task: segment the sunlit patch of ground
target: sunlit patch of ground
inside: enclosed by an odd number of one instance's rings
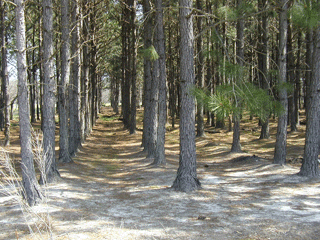
[[[108,108],[104,108],[96,126],[72,164],[60,164],[59,168],[62,178],[60,182],[48,186],[46,190],[48,202],[33,209],[38,212],[49,213],[52,224],[52,232],[54,239],[225,239],[318,239],[320,235],[320,186],[318,180],[310,180],[296,176],[301,164],[281,166],[271,164],[273,156],[275,136],[265,140],[259,140],[259,131],[257,120],[253,123],[246,120],[241,124],[242,132],[241,142],[244,152],[235,154],[229,152],[231,147],[232,133],[222,129],[215,133],[206,133],[206,137],[197,139],[198,176],[202,184],[202,189],[190,194],[173,191],[170,187],[175,179],[178,165],[179,143],[179,129],[168,128],[167,135],[166,153],[168,165],[160,167],[151,166],[152,159],[146,159],[146,154],[142,152],[141,144],[142,132],[138,130],[135,135],[130,135],[123,127],[122,123]],[[0,239],[31,239],[19,209],[8,197],[0,195]],[[297,133],[288,133],[288,159],[301,157],[303,153],[304,135],[303,125]],[[15,144],[10,149],[17,155],[17,135],[12,138]],[[271,121],[271,132],[275,134],[276,122]],[[139,129],[142,129],[141,116],[138,120]]]

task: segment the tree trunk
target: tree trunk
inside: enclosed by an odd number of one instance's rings
[[[31,64],[30,62],[29,67],[30,65],[28,73],[30,74],[29,80],[30,84],[30,106],[31,122],[34,123],[36,122],[36,73],[35,54],[35,49],[33,49],[32,51]],[[35,26],[33,26],[32,31],[32,44],[33,48],[36,48],[35,43]]]
[[[1,22],[0,30],[1,38],[1,63],[2,69],[1,67],[2,88],[3,101],[4,113],[4,146],[8,146],[10,142],[10,120],[9,101],[9,94],[8,90],[9,84],[8,72],[7,63],[7,53],[6,42],[7,42],[5,22],[5,3],[1,0],[0,0]]]
[[[283,113],[279,116],[278,121],[275,150],[274,155],[274,164],[285,164],[286,160],[286,153],[287,131],[288,107],[287,90],[285,85],[286,83],[287,59],[286,60],[287,54],[287,32],[288,28],[287,17],[287,4],[288,4],[287,0],[281,0],[280,4],[281,4],[279,24],[279,32],[280,36],[279,43],[279,81],[278,79],[279,96],[280,102],[283,108]]]
[[[203,48],[202,27],[202,16],[198,16],[200,17],[197,17],[197,29],[198,35],[196,43],[197,51],[197,56],[198,54],[196,67],[197,71],[196,73],[196,77],[197,87],[201,89],[204,85],[204,63]],[[197,123],[197,131],[196,135],[197,137],[201,137],[205,136],[204,127],[204,116],[203,112],[204,112],[203,106],[200,102],[197,105],[197,117],[196,115]],[[202,11],[202,0],[197,0],[196,2],[196,6],[198,10]]]
[[[270,87],[269,72],[269,44],[268,17],[268,13],[263,13],[261,17],[261,22],[259,25],[260,38],[259,41],[258,66],[259,70],[258,75],[260,84],[262,88],[269,91]],[[267,119],[261,119],[261,130],[260,139],[266,139],[270,138],[269,127],[269,118],[265,118]],[[265,11],[265,10],[268,6],[268,1],[264,0],[259,0],[259,11]]]
[[[293,50],[293,40],[292,25],[290,19],[288,19],[288,31],[287,50],[288,54],[287,55],[287,64],[288,68],[287,73],[287,81],[293,86],[294,86],[295,80],[295,74],[294,69],[295,71],[294,59],[295,61]],[[291,131],[297,131],[297,129],[295,119],[295,104],[294,106],[295,100],[294,98],[295,96],[293,91],[290,95],[289,93],[288,102],[288,125],[290,124]]]
[[[236,48],[237,62],[240,67],[243,67],[244,63],[244,20],[240,18],[237,22],[237,41]],[[231,152],[241,152],[240,135],[240,112],[234,114],[234,120],[233,118],[234,123],[233,134],[233,140],[232,145]],[[241,99],[237,99],[237,95],[235,100],[238,108],[241,108],[239,101]],[[238,0],[238,6],[241,6],[242,2],[242,0]],[[240,79],[236,79],[236,84],[241,81]],[[237,78],[241,78],[243,76],[237,76]]]
[[[90,67],[91,89],[91,95],[90,100],[89,98],[91,108],[90,115],[90,134],[92,130],[92,129],[96,122],[98,112],[97,105],[97,99],[98,101],[97,94],[98,81],[97,72],[97,45],[96,28],[97,24],[96,19],[97,12],[96,1],[91,1],[93,6],[91,7],[90,14],[90,34],[91,38],[90,45]]]
[[[148,152],[150,132],[150,123],[151,125],[150,119],[151,105],[150,107],[151,101],[151,86],[152,78],[151,65],[151,61],[148,57],[144,57],[144,102],[143,100],[144,106],[144,111],[143,128],[142,147],[144,148],[144,152]],[[144,0],[143,3],[143,12],[145,21],[144,22],[144,48],[145,50],[150,48],[152,44],[152,18],[150,14],[151,9],[150,2],[149,0]]]
[[[72,74],[71,78],[72,84],[69,85],[69,115],[70,119],[69,126],[69,152],[71,156],[74,156],[81,145],[80,114],[79,116],[80,108],[80,80],[79,75],[80,77],[79,69],[80,71],[79,64],[79,32],[78,15],[79,9],[76,0],[72,0],[71,18],[72,22],[72,30],[71,35],[72,33],[71,56],[71,64]]]
[[[27,201],[30,206],[36,205],[42,197],[42,195],[40,192],[40,187],[37,181],[34,167],[32,146],[31,141],[31,135],[30,114],[28,97],[27,76],[27,72],[26,49],[25,29],[24,2],[23,0],[15,0],[16,8],[16,44],[17,50],[18,84],[19,119],[20,133],[21,157],[22,179]]]
[[[310,87],[311,80],[312,76],[312,62],[313,44],[313,32],[312,30],[308,30],[306,36],[306,72],[305,76],[306,92],[311,92]],[[311,95],[305,94],[305,109],[308,109],[308,104],[310,100],[310,96]]]
[[[301,63],[301,51],[302,47],[301,45],[302,39],[301,41],[302,35],[301,31],[299,34],[298,32],[298,38],[297,49],[298,47],[297,54],[297,58],[295,68],[295,75],[294,94],[294,116],[292,120],[292,125],[291,130],[294,131],[298,131],[299,121],[300,98],[301,86],[300,82],[301,80],[301,69],[300,71],[301,66],[300,61]]]
[[[148,139],[149,139],[148,153],[147,158],[153,158],[155,157],[156,147],[157,136],[158,120],[158,111],[159,103],[158,105],[159,97],[159,86],[160,72],[159,61],[157,60],[153,62],[152,71],[152,77],[151,88],[150,95],[151,93],[150,106],[150,126],[149,135]]]
[[[130,124],[130,134],[135,134],[136,132],[136,117],[137,95],[137,89],[136,85],[137,71],[137,52],[136,25],[135,20],[136,22],[136,0],[131,0],[130,5],[130,20],[131,20],[130,24],[131,32],[130,49],[131,61],[129,62],[130,66],[131,80],[131,95]]]
[[[195,133],[195,102],[189,91],[191,86],[195,83],[194,68],[194,59],[193,44],[194,38],[193,34],[192,11],[192,0],[180,0],[180,23],[181,41],[180,45],[181,51],[180,67],[181,75],[181,99],[180,122],[180,146],[179,167],[177,172],[177,176],[172,186],[172,188],[179,191],[188,192],[196,190],[200,188],[201,184],[197,177],[196,166],[196,156]]]
[[[165,44],[163,20],[162,0],[156,0],[155,4],[156,10],[156,42],[157,50],[159,57],[158,62],[159,60],[159,94],[158,117],[157,139],[156,144],[156,152],[154,162],[155,165],[162,165],[166,164],[165,149],[165,138],[167,117],[166,94],[167,96],[166,85],[166,78],[167,80],[166,71],[166,67]]]
[[[300,170],[299,175],[303,176],[312,177],[319,177],[319,165],[318,161],[319,147],[320,123],[319,121],[320,117],[320,104],[319,106],[320,98],[320,25],[315,32],[314,37],[314,47],[312,65],[312,74],[309,91],[306,93],[310,96],[310,100],[308,104],[308,108],[306,109],[307,119],[306,133],[305,146],[304,157],[302,165]]]
[[[176,103],[176,92],[175,75],[174,58],[173,54],[174,50],[174,47],[172,43],[173,39],[171,38],[173,37],[172,30],[174,29],[174,25],[173,24],[169,24],[168,39],[168,66],[168,81],[169,101],[169,109],[171,120],[171,127],[173,128],[175,127],[175,123]]]
[[[44,83],[43,90],[44,88],[43,99],[43,144],[45,156],[45,175],[42,175],[40,181],[41,184],[54,182],[56,178],[60,176],[56,165],[55,144],[55,112],[56,96],[55,98],[56,90],[56,83],[54,78],[53,55],[53,9],[52,0],[43,0],[42,4],[43,8],[43,55]]]
[[[123,121],[125,128],[129,129],[130,123],[130,93],[131,83],[130,60],[129,62],[130,54],[130,37],[131,27],[128,20],[130,19],[130,17],[129,0],[126,0],[123,5],[123,8],[122,31],[121,35],[122,39],[122,109]]]
[[[67,93],[67,88],[69,84],[70,72],[70,51],[69,28],[69,0],[61,0],[61,25],[62,31],[61,40],[62,44],[61,51],[61,80],[59,84],[59,121],[60,125],[59,132],[60,133],[59,144],[60,149],[59,154],[59,161],[66,163],[72,162],[72,160],[69,151],[69,147],[68,116]]]

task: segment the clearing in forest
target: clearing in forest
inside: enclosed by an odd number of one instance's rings
[[[318,180],[310,180],[296,176],[300,166],[299,157],[303,155],[304,130],[302,125],[299,131],[288,135],[288,160],[293,163],[285,166],[273,165],[272,160],[274,143],[275,123],[271,123],[271,140],[259,140],[259,129],[257,123],[244,120],[241,124],[241,140],[244,154],[230,154],[232,133],[225,130],[213,133],[206,132],[206,137],[197,139],[198,176],[202,184],[202,189],[192,193],[175,192],[170,187],[175,178],[178,165],[179,145],[179,129],[168,129],[166,139],[166,153],[168,164],[163,167],[152,167],[152,159],[147,159],[141,148],[141,130],[134,135],[130,135],[109,108],[104,108],[96,125],[72,164],[60,164],[59,169],[62,179],[58,183],[50,185],[46,188],[47,202],[32,208],[38,215],[49,213],[47,221],[52,232],[53,239],[224,239],[318,239],[320,235],[320,186]],[[12,201],[12,197],[0,194],[0,239],[36,239],[40,234],[30,235],[19,207]],[[7,149],[19,156],[17,129],[12,129],[13,145]],[[41,236],[46,240],[46,234]],[[41,231],[47,230],[42,226]],[[142,128],[141,121],[138,127]]]

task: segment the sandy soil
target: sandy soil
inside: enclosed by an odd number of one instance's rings
[[[44,216],[48,213],[50,217],[46,221],[51,227],[53,239],[228,239],[320,239],[320,181],[302,178],[295,175],[299,170],[300,162],[296,160],[303,154],[303,126],[299,132],[289,134],[288,147],[288,160],[293,163],[283,166],[271,164],[273,151],[274,138],[258,141],[259,129],[252,127],[252,123],[244,121],[242,125],[243,154],[229,154],[233,134],[222,130],[218,133],[207,133],[206,137],[197,139],[198,176],[202,184],[202,190],[191,193],[174,192],[170,187],[175,178],[178,162],[179,146],[178,129],[171,129],[167,133],[166,153],[168,164],[164,167],[152,167],[152,159],[146,159],[141,147],[141,131],[134,135],[130,135],[124,130],[121,122],[113,117],[109,109],[105,109],[82,149],[72,164],[60,164],[59,168],[62,178],[59,182],[46,187],[47,202],[32,208],[32,211]],[[19,207],[13,202],[11,197],[0,194],[0,239],[47,239],[47,235],[30,235]],[[12,146],[11,151],[17,150],[17,146]],[[41,224],[36,218],[35,223]]]

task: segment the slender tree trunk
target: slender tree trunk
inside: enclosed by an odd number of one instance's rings
[[[129,23],[130,16],[129,1],[131,0],[127,0],[123,3],[123,7],[122,32],[122,109],[123,121],[125,128],[129,129],[130,123],[130,99],[131,79],[130,62],[131,58],[130,51],[130,37],[131,27]]]
[[[44,75],[43,112],[43,144],[45,156],[45,175],[42,175],[40,181],[41,184],[54,182],[60,175],[58,171],[56,163],[55,144],[55,124],[56,84],[54,77],[53,58],[53,9],[52,0],[43,0],[42,4],[43,8],[43,55]]]
[[[196,166],[196,156],[195,133],[195,102],[189,91],[191,86],[195,83],[194,68],[194,60],[193,41],[194,43],[192,16],[192,0],[180,0],[180,21],[181,43],[180,45],[181,51],[180,69],[181,73],[181,99],[180,122],[180,148],[179,167],[177,172],[177,176],[172,186],[172,188],[179,191],[188,192],[196,190],[200,188],[201,184],[197,177]]]
[[[90,45],[90,67],[91,89],[91,98],[89,99],[91,108],[90,115],[90,131],[91,133],[92,129],[96,122],[98,112],[97,105],[97,88],[98,84],[97,67],[97,49],[96,28],[97,24],[96,19],[97,12],[96,1],[92,1],[92,5],[90,12],[90,34],[91,38]]]
[[[22,0],[15,0],[16,7],[15,11],[16,19],[16,44],[17,50],[18,84],[19,117],[20,135],[21,153],[21,157],[22,179],[27,201],[30,206],[36,205],[42,197],[42,195],[40,191],[40,187],[37,181],[34,167],[32,147],[31,140],[31,132],[29,103],[28,98],[27,75],[27,69],[26,52],[25,45],[26,47],[25,30],[25,18],[24,13],[25,9],[25,2]]]
[[[286,151],[287,133],[288,106],[287,90],[285,86],[286,81],[287,61],[286,56],[287,58],[287,32],[288,28],[287,17],[287,8],[288,0],[281,0],[280,4],[281,4],[280,12],[279,29],[280,36],[279,43],[279,79],[278,83],[279,91],[279,96],[280,102],[283,108],[283,113],[279,116],[278,121],[275,150],[274,157],[274,164],[285,164],[286,160],[286,156],[287,150]]]
[[[311,92],[310,87],[310,85],[312,77],[312,62],[313,44],[313,32],[312,30],[308,30],[306,36],[306,75],[305,74],[306,80],[305,79],[306,88],[306,92]],[[305,109],[308,109],[308,104],[310,100],[310,95],[306,94],[305,95]]]
[[[29,68],[30,76],[30,81],[29,79],[30,85],[30,106],[31,122],[34,123],[36,122],[36,73],[35,54],[35,50],[34,48],[32,51],[31,63]],[[32,31],[32,46],[35,48],[36,48],[35,43],[35,26],[33,26]]]
[[[319,106],[320,98],[320,41],[320,26],[318,26],[314,36],[314,47],[312,65],[312,75],[310,85],[307,94],[311,96],[308,104],[308,108],[306,109],[307,117],[306,135],[304,157],[302,165],[299,174],[300,176],[314,177],[319,178],[319,165],[318,161],[319,149],[320,121],[319,123],[320,115],[320,104]]]
[[[261,37],[259,41],[260,43],[259,53],[258,58],[258,64],[259,70],[258,74],[260,83],[262,88],[266,90],[270,90],[269,68],[269,40],[268,21],[268,13],[263,13],[261,19],[261,24],[259,24],[259,32],[261,32]],[[265,119],[261,119],[261,130],[260,139],[266,139],[270,138],[269,127],[269,117]],[[259,11],[263,11],[267,8],[268,2],[269,1],[263,0],[259,0]]]
[[[0,0],[1,22],[0,30],[1,38],[1,63],[2,69],[1,67],[2,88],[3,99],[4,115],[4,146],[8,146],[10,142],[10,120],[9,101],[9,94],[8,90],[9,84],[8,72],[7,61],[7,49],[6,45],[7,39],[6,35],[5,18],[5,3],[1,0]]]
[[[131,36],[130,47],[131,61],[129,62],[131,71],[131,101],[130,120],[130,134],[135,134],[136,132],[136,117],[137,95],[137,88],[136,84],[137,72],[137,58],[136,27],[136,0],[131,0],[130,7],[131,13],[130,11],[131,27]]]
[[[89,4],[88,0],[83,0],[82,3],[82,43],[81,76],[81,113],[80,117],[81,127],[81,142],[83,143],[88,135],[90,126],[88,121],[89,107],[89,63],[90,59],[89,52],[89,35],[88,31],[89,23]]]
[[[237,40],[236,44],[237,58],[237,62],[240,67],[244,67],[244,20],[240,18],[237,22]],[[241,152],[240,135],[240,112],[235,114],[233,119],[234,123],[233,134],[233,140],[232,145],[231,152]],[[236,103],[238,108],[241,108],[239,101],[241,99],[236,99]],[[238,0],[238,6],[242,5],[242,0]],[[239,82],[239,79],[235,81]],[[240,77],[242,76],[237,76]]]
[[[287,80],[293,87],[296,81],[295,76],[295,67],[294,63],[295,57],[294,59],[293,44],[293,37],[291,20],[289,18],[288,21],[288,31],[287,50],[288,54],[287,55],[287,62],[288,66],[287,75]],[[297,131],[297,128],[295,120],[295,107],[294,102],[295,104],[295,96],[293,91],[290,95],[289,93],[288,102],[288,125],[290,124],[291,131]]]
[[[147,56],[144,59],[144,111],[143,130],[142,145],[144,148],[144,152],[148,152],[150,150],[148,149],[150,140],[149,141],[151,126],[150,118],[151,106],[151,90],[152,78],[151,65],[151,61]],[[144,49],[149,49],[152,44],[152,21],[150,1],[148,0],[143,0],[143,12],[145,21],[144,22]]]
[[[60,135],[59,142],[60,151],[59,152],[59,161],[67,163],[72,161],[71,157],[69,153],[69,135],[68,120],[67,89],[69,84],[70,72],[70,50],[69,27],[69,0],[61,0],[61,25],[62,31],[61,40],[62,44],[61,51],[61,80],[59,84],[59,120],[60,126],[59,131]]]
[[[301,72],[300,70],[301,66],[300,64],[301,60],[301,51],[302,47],[301,45],[302,39],[301,41],[302,35],[301,31],[299,34],[298,32],[298,38],[297,49],[298,47],[297,54],[297,58],[295,68],[295,75],[294,94],[294,116],[292,120],[292,125],[291,130],[294,131],[298,131],[299,121],[300,98],[301,84],[300,85]]]
[[[80,114],[79,116],[80,108],[80,78],[79,57],[80,59],[79,52],[79,31],[78,16],[79,9],[76,0],[72,0],[71,16],[72,24],[72,30],[71,35],[72,33],[71,56],[71,68],[72,70],[71,83],[69,86],[69,114],[70,118],[69,129],[69,152],[71,156],[74,156],[78,150],[79,147],[81,147],[81,141],[80,118]]]
[[[198,37],[196,41],[197,53],[198,57],[197,58],[196,70],[197,70],[196,74],[196,78],[197,86],[201,89],[204,85],[204,63],[203,48],[202,27],[202,16],[197,17],[197,27]],[[197,122],[197,131],[196,135],[197,137],[201,137],[205,136],[204,127],[204,109],[201,103],[197,103],[197,117],[196,115]],[[196,6],[198,10],[202,11],[203,7],[202,6],[203,3],[202,0],[197,0],[196,2]]]
[[[155,4],[156,8],[156,41],[157,51],[159,55],[159,59],[156,61],[159,61],[159,95],[158,118],[157,138],[156,145],[156,152],[154,162],[155,165],[162,165],[166,164],[165,149],[165,138],[167,117],[166,94],[167,96],[166,85],[166,78],[167,80],[166,71],[166,67],[165,44],[163,20],[162,0],[156,0]]]
[[[159,86],[160,72],[159,61],[157,60],[153,62],[152,71],[152,76],[151,89],[150,94],[151,92],[150,107],[151,111],[150,112],[150,128],[149,135],[148,139],[149,139],[148,153],[147,158],[153,158],[155,157],[156,147],[157,136],[158,122],[158,117],[159,97]]]

